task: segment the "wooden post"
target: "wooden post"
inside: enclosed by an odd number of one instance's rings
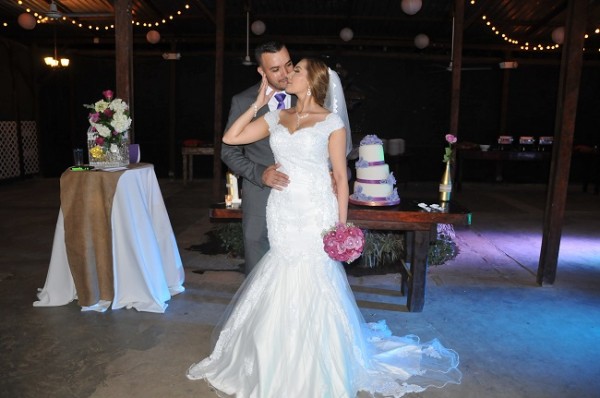
[[[500,110],[500,127],[498,132],[500,136],[501,135],[509,134],[507,132],[507,128],[509,89],[511,69],[504,69],[502,72],[502,82]],[[511,54],[509,53],[505,55],[504,59],[511,59]]]
[[[132,0],[114,0],[115,20],[115,47],[116,69],[116,95],[129,105],[131,117],[135,121],[134,113],[133,78],[133,42],[132,19],[131,8]],[[129,132],[129,137],[130,143],[134,143],[134,124]]]
[[[168,112],[169,116],[168,133],[169,138],[168,145],[168,175],[171,180],[175,177],[175,165],[176,147],[175,143],[176,139],[176,122],[177,118],[176,109],[176,103],[177,93],[176,89],[177,83],[177,65],[178,61],[174,60],[169,60],[169,99]],[[170,47],[170,53],[176,53],[176,45],[175,41],[172,41]]]
[[[575,123],[582,65],[582,58],[588,0],[569,0],[568,4],[564,46],[562,50],[561,68],[560,72],[552,160],[550,171],[549,186],[544,216],[543,236],[539,263],[537,273],[537,283],[541,285],[553,284],[555,280],[568,185]]]
[[[223,83],[224,51],[224,43],[225,37],[224,33],[225,15],[225,1],[216,1],[216,38],[215,61],[215,89],[214,102],[215,106],[214,113],[214,136],[213,175],[213,195],[216,200],[222,200],[223,194],[221,190],[223,183],[221,169],[221,142],[223,131],[222,121],[223,109]]]
[[[464,0],[455,0],[455,7],[453,23],[453,39],[452,44],[453,52],[451,62],[452,67],[451,74],[452,81],[451,82],[450,122],[449,133],[458,136],[459,109],[460,105],[460,90],[461,78],[462,58],[463,40],[464,18]]]

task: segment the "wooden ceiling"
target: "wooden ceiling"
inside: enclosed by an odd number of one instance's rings
[[[293,1],[271,0],[221,0],[227,2],[225,26],[226,48],[229,53],[245,52],[246,42],[246,12],[250,13],[250,22],[262,20],[267,30],[260,36],[250,33],[249,38],[250,46],[267,39],[280,39],[296,51],[301,50],[321,52],[330,51],[398,56],[410,54],[448,56],[452,36],[454,0],[423,0],[421,10],[414,15],[408,15],[401,9],[401,0],[313,0]],[[465,0],[464,27],[464,56],[482,57],[514,54],[518,57],[556,57],[560,50],[547,50],[546,46],[553,45],[552,31],[566,23],[567,0]],[[1,0],[0,5],[0,22],[9,25],[0,27],[0,36],[28,45],[34,41],[41,46],[51,43],[55,31],[61,47],[74,51],[91,51],[104,45],[111,46],[114,42],[114,31],[110,26],[113,22],[113,0],[57,0],[53,2],[62,18],[47,18],[32,30],[23,29],[17,25],[17,17],[27,9],[43,18],[51,9],[51,0]],[[175,48],[179,51],[213,51],[215,46],[215,2],[220,0],[132,0],[136,51]],[[596,33],[600,27],[600,0],[589,0],[585,58],[600,59],[600,33]],[[414,39],[417,34],[426,34],[430,41],[429,46],[421,51],[414,46]],[[152,45],[146,42],[145,35],[151,28],[159,31],[162,38],[160,43]],[[352,28],[354,38],[346,42],[341,39],[339,33],[345,27]],[[536,45],[544,46],[544,51],[531,50]],[[529,50],[520,49],[529,42]],[[511,43],[507,39],[516,40],[518,44]]]

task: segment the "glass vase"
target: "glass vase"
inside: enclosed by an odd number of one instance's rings
[[[94,134],[88,131],[88,147],[89,165],[99,168],[120,167],[129,165],[129,141],[127,135],[123,138],[120,144],[112,144],[109,146],[99,146],[96,144]]]
[[[449,161],[445,163],[445,168],[439,186],[439,198],[440,202],[447,202],[451,200],[452,187],[452,183],[451,162]]]

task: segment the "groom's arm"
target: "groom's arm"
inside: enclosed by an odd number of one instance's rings
[[[252,161],[246,157],[241,146],[233,146],[222,143],[221,156],[222,159],[228,167],[235,175],[240,176],[258,186],[262,188],[266,185],[263,181],[263,174],[268,167]]]
[[[244,152],[243,146],[234,146],[223,143],[221,149],[221,158],[233,173],[246,179],[261,188],[265,186],[263,182],[263,174],[268,167],[260,164],[249,159]],[[250,103],[245,106],[247,101],[242,100],[235,95],[232,101],[227,123],[226,131],[240,115],[245,112],[250,105]]]

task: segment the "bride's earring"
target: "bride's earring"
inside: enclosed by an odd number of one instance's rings
[[[310,96],[312,95],[310,87],[309,87],[307,91],[307,94],[305,95]]]

